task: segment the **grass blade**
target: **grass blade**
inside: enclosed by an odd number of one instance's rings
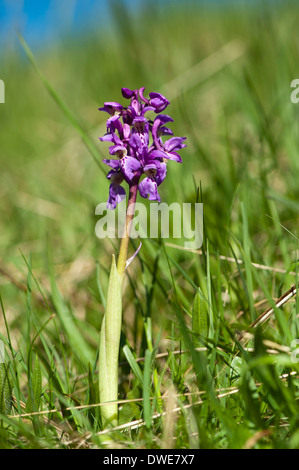
[[[126,344],[123,348],[123,351],[130,366],[133,372],[140,383],[143,387],[143,377],[142,372],[131,351],[127,345]]]
[[[146,349],[145,357],[143,377],[143,403],[144,419],[146,424],[146,428],[149,430],[151,429],[152,421],[152,410],[150,401],[151,379],[151,369],[152,355],[150,351]]]
[[[193,305],[192,314],[192,329],[195,334],[195,338],[198,338],[199,335],[206,337],[208,336],[208,304],[201,291],[199,287],[195,296]]]

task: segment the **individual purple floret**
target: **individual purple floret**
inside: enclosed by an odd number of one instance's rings
[[[134,90],[122,88],[123,98],[131,100],[127,108],[116,102],[105,102],[103,107],[98,110],[108,112],[109,116],[106,124],[108,132],[99,140],[111,142],[109,153],[113,158],[103,160],[111,169],[106,176],[110,181],[109,194],[107,209],[115,209],[118,203],[126,198],[126,193],[121,184],[124,180],[131,186],[138,184],[138,189],[141,196],[153,201],[160,201],[158,187],[166,177],[167,171],[167,160],[182,162],[178,151],[185,147],[185,137],[172,137],[163,142],[162,136],[173,135],[172,131],[165,124],[174,120],[169,116],[161,113],[169,105],[169,101],[160,93],[149,93],[149,99],[144,97],[144,87]],[[149,111],[154,111],[157,115],[153,122],[144,116]]]

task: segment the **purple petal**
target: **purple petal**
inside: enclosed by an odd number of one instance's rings
[[[187,145],[182,143],[186,140],[186,137],[173,137],[166,141],[164,145],[165,151],[170,152],[172,152],[172,150],[178,150],[183,148]]]
[[[119,158],[121,158],[125,155],[127,154],[127,148],[122,145],[116,145],[109,148],[109,152],[111,155],[115,155]]]
[[[155,118],[154,123],[159,123],[159,125],[164,124],[168,122],[173,122],[174,120],[168,115],[162,114],[160,114]]]
[[[141,110],[140,105],[138,99],[134,98],[132,98],[131,101],[130,107],[132,108],[136,116],[137,115],[139,114]]]
[[[140,99],[144,102],[144,103],[149,104],[149,100],[145,98],[143,94],[145,87],[141,87],[143,88],[140,88],[138,92],[139,92]]]
[[[108,106],[121,110],[123,107],[120,103],[116,102],[105,102],[104,105],[107,106]]]
[[[139,132],[134,132],[131,137],[129,141],[129,144],[132,149],[137,153],[142,153],[143,149],[143,148],[148,144],[144,142],[144,139],[142,139],[140,134],[137,133]]]
[[[123,176],[119,168],[117,170],[113,169],[109,171],[106,177],[106,178],[111,180],[111,183],[119,185],[123,182]]]
[[[135,157],[142,161],[146,159],[148,155],[148,144],[147,139],[142,138],[142,135],[137,133],[133,133],[129,141],[129,144],[134,153]]]
[[[143,169],[149,178],[153,178],[156,182],[158,187],[161,183],[162,183],[166,176],[167,172],[167,167],[166,163],[158,161],[159,160],[153,160],[146,164]]]
[[[155,108],[152,106],[146,106],[142,109],[142,113],[141,114],[143,115],[147,112],[151,111],[155,111]]]
[[[150,98],[150,105],[154,107],[155,108],[155,112],[158,113],[162,112],[170,103],[162,94],[158,93],[151,93],[149,94]]]
[[[174,152],[167,152],[164,158],[172,160],[177,162],[182,163],[182,159],[178,153],[173,151]]]
[[[150,161],[150,162],[146,164],[143,168],[144,172],[146,172],[150,170],[155,170],[155,171],[157,170],[157,166],[155,161]]]
[[[108,129],[112,132],[114,132],[114,130],[118,130],[119,134],[122,135],[123,129],[122,123],[120,121],[120,115],[113,115],[108,119],[106,124]]]
[[[110,159],[103,159],[103,162],[109,166],[114,169],[119,169],[120,165],[120,160]]]
[[[148,131],[149,126],[146,118],[142,116],[138,116],[134,118],[133,123],[134,129],[139,133]]]
[[[103,136],[98,138],[102,141],[107,141],[112,142],[117,145],[122,145],[122,142],[120,138],[113,132],[112,133],[108,133]]]
[[[97,108],[101,111],[104,111],[110,114],[115,114],[113,113],[118,112],[122,110],[123,108],[124,107],[120,104],[116,102],[105,102],[104,105],[105,106],[101,108]]]
[[[159,129],[159,134],[162,135],[173,135],[173,131],[169,128],[165,126],[160,126]]]
[[[139,176],[141,173],[141,168],[142,168],[141,164],[136,158],[128,156],[124,156],[120,161],[121,170],[123,175],[127,182],[131,182],[132,180],[135,176]]]
[[[149,198],[149,200],[156,201],[160,202],[160,197],[158,193],[157,186],[157,184],[153,178],[150,178],[146,177],[139,183],[138,187],[140,195],[144,198]]]
[[[169,158],[167,154],[162,150],[153,150],[149,155],[149,156],[151,159],[164,158]]]
[[[158,186],[163,182],[167,174],[167,167],[166,163],[157,161],[156,163],[157,171],[156,177],[155,177],[157,185]]]
[[[154,143],[157,149],[161,149],[161,144],[159,140],[159,133],[160,129],[159,128],[167,122],[173,121],[173,120],[170,116],[161,114],[156,117],[152,126],[152,134]]]
[[[163,158],[172,160],[178,162],[182,163],[182,160],[180,156],[177,152],[173,151],[172,152],[168,152],[161,150],[152,150],[149,156],[152,159],[158,159]]]
[[[103,141],[107,141],[111,142],[115,141],[113,139],[113,134],[109,133],[105,134],[103,137],[99,137],[100,140]]]
[[[126,192],[124,188],[118,184],[112,183],[109,188],[109,197],[107,203],[107,208],[112,210],[116,208],[117,204],[124,200],[126,197]]]
[[[122,88],[121,91],[124,98],[129,99],[133,97],[135,93],[136,92],[127,88]]]
[[[138,248],[135,252],[126,262],[125,270],[128,266],[129,266],[138,253],[142,245],[142,242],[140,242],[140,244]]]
[[[135,109],[130,105],[122,111],[122,115],[124,123],[131,125],[133,120],[136,116],[137,115]]]
[[[129,139],[131,131],[130,125],[126,123],[123,126],[123,136],[125,140]]]

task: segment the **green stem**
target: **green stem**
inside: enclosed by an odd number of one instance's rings
[[[137,196],[137,192],[138,184],[133,184],[135,185],[130,186],[129,193],[129,197],[126,215],[126,218],[123,235],[120,247],[120,250],[118,260],[117,269],[118,273],[122,280],[124,272],[126,265],[128,248],[131,230],[132,222],[134,216],[135,210],[135,205]]]

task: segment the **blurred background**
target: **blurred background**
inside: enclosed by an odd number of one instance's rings
[[[97,111],[104,101],[122,101],[120,87],[137,88],[145,85],[146,93],[153,91],[164,93],[172,103],[167,111],[174,119],[173,134],[187,137],[188,146],[182,153],[184,163],[180,165],[170,162],[167,179],[161,187],[160,193],[163,201],[204,202],[206,231],[211,251],[231,256],[229,248],[233,243],[238,254],[238,241],[243,239],[239,200],[247,201],[249,233],[253,239],[255,261],[288,268],[294,260],[297,247],[296,237],[281,232],[280,223],[294,234],[296,229],[298,202],[298,107],[290,101],[290,82],[298,76],[298,4],[290,1],[194,1],[154,0],[106,1],[84,0],[22,1],[0,1],[0,78],[5,82],[5,103],[0,105],[0,240],[1,286],[12,303],[6,307],[17,317],[21,313],[23,300],[19,297],[26,282],[27,268],[24,258],[32,257],[32,266],[42,285],[47,289],[48,257],[49,252],[61,287],[76,303],[79,316],[93,311],[93,300],[86,289],[95,283],[95,265],[98,260],[105,271],[109,269],[111,255],[118,243],[97,240],[94,230],[97,219],[94,213],[97,204],[107,199],[109,186],[101,160],[107,155],[107,146],[97,138],[105,133],[105,114]],[[31,49],[43,75],[83,128],[98,152],[98,166],[70,121],[54,101],[30,62],[16,33],[21,33]],[[171,253],[196,278],[197,268],[192,271],[193,260],[181,251]],[[143,253],[151,264],[150,252],[145,246]]]

